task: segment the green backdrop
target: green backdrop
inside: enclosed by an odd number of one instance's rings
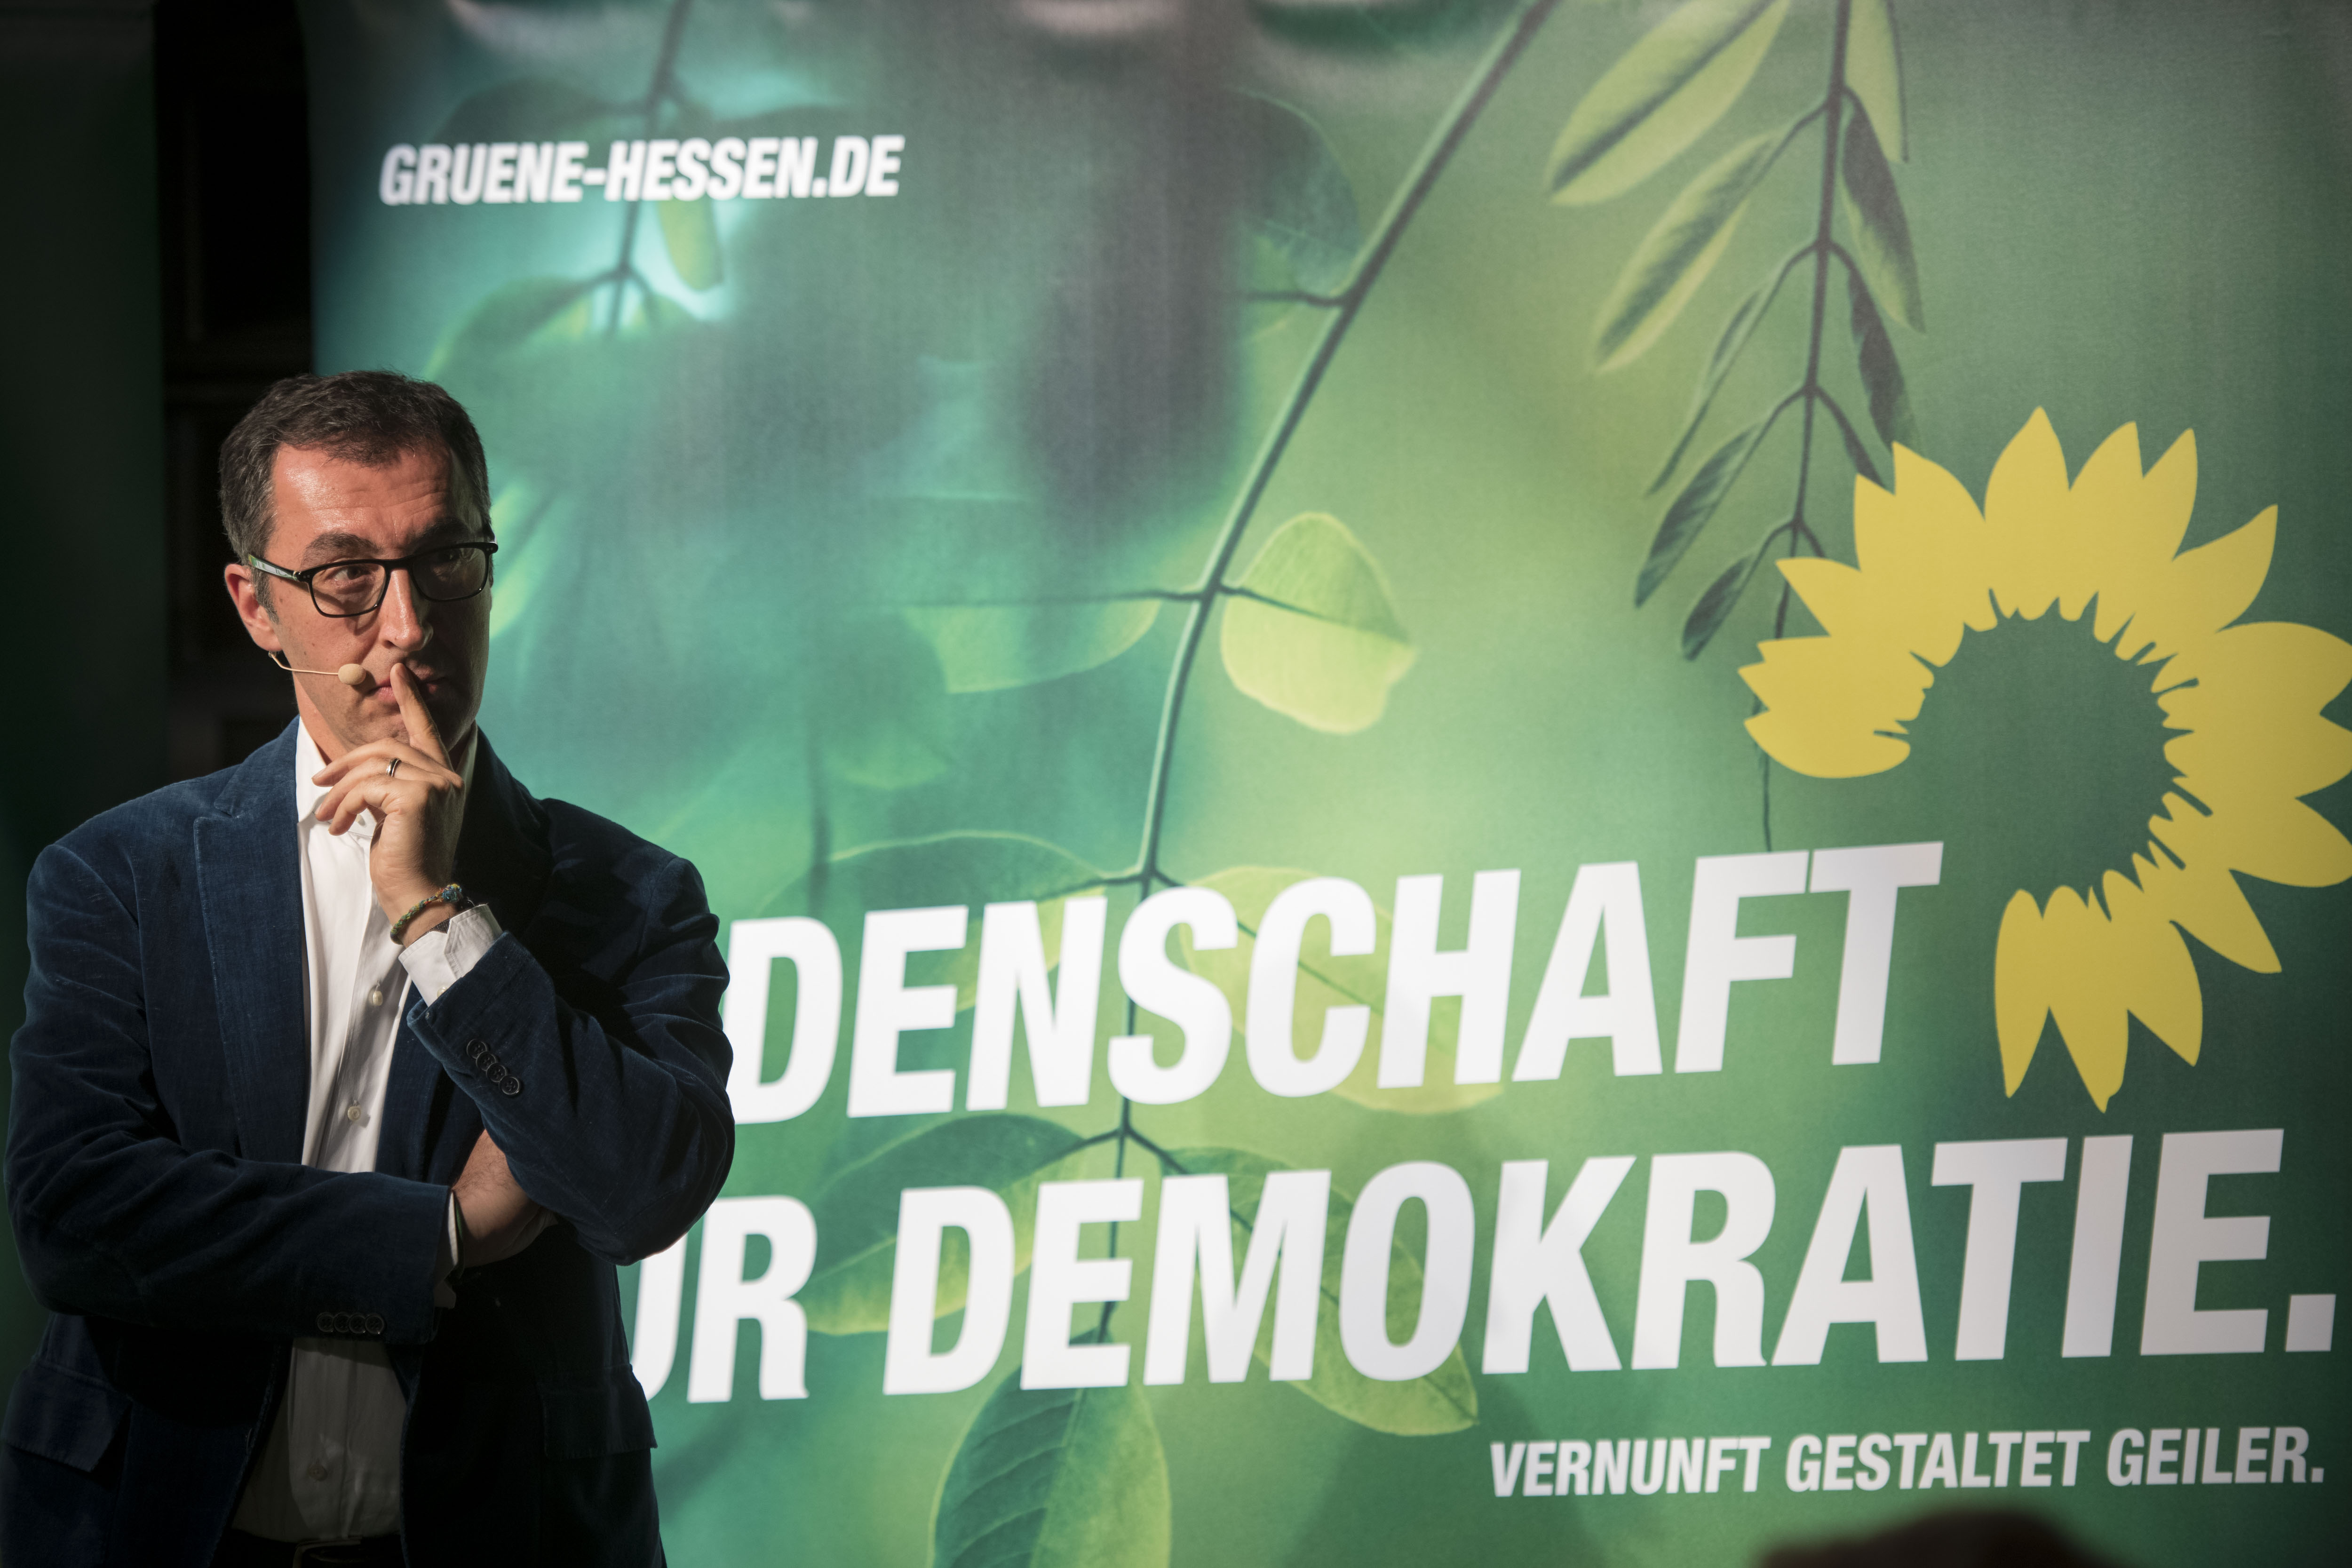
[[[2326,1481],[2347,1390],[2329,1327],[2347,1244],[2344,731],[2322,717],[2352,674],[2345,516],[2352,162],[2342,20],[2321,4],[1494,3],[471,5],[310,3],[321,369],[385,365],[445,380],[488,439],[501,549],[486,728],[530,786],[609,814],[697,862],[737,955],[730,1031],[765,1051],[730,1176],[728,1236],[633,1269],[668,1551],[677,1563],[1745,1563],[1764,1547],[1965,1503],[2032,1508],[2135,1563],[2332,1559],[2352,1468]],[[1224,1175],[1235,1251],[1293,1235],[1258,1221],[1265,1175],[1328,1173],[1325,1265],[1298,1248],[1312,1372],[1267,1327],[1240,1381],[1146,1382],[1169,1176]],[[885,1394],[888,1365],[925,1352],[900,1223],[940,1191],[1013,1237],[1020,1271],[939,1319],[936,1345],[1003,1343],[945,1393]],[[1011,1018],[1017,938],[1036,915],[1040,959],[1084,950],[1091,899],[1107,899],[1091,1034],[1070,963],[1052,971],[1078,1091],[1037,1089],[1038,1007],[1013,1035],[1009,1100],[974,1093],[974,1013]],[[1122,1100],[1116,1035],[1206,1050],[1222,1007],[1231,1051],[1205,1092]],[[1132,1347],[1117,1387],[1023,1387],[1024,1346],[1058,1336]],[[1550,1286],[1524,1371],[1494,1360],[1496,1260]],[[1807,1489],[1809,1442],[1875,1434],[1901,1479]],[[1561,1456],[1637,1440],[1632,1489],[1549,1495]],[[1579,1172],[1622,1178],[1581,1243],[1596,1342],[1562,1198]],[[1580,991],[1620,1003],[1619,1033],[1543,1056]],[[2029,1488],[2026,1437],[2079,1432],[2074,1483]],[[1334,880],[1284,963],[1276,894],[1312,876]],[[1361,1065],[1315,1053],[1326,1007],[1368,1007]],[[2195,1486],[2151,1484],[2145,1456],[2210,1430]],[[1509,1163],[1549,1162],[1540,1214],[1497,1215]],[[1120,952],[1145,895],[1206,922]],[[1583,867],[1606,957],[1556,941]],[[997,1241],[949,1230],[943,1309]],[[1436,985],[1418,1083],[1405,1058],[1413,976]],[[1895,898],[1889,858],[1805,852],[1939,845]],[[1079,1310],[1036,1338],[1029,1290],[1047,1272]],[[1676,1178],[1768,1170],[1769,1224],[1752,1183],[1675,1198]],[[762,1022],[743,984],[752,941],[777,946]],[[1870,1016],[1870,975],[1885,975],[1882,1044],[1835,1042]],[[842,975],[830,1074],[822,1031],[826,950]],[[1039,1194],[1090,1222],[1036,1245]],[[1665,1312],[1678,1254],[1718,1278]],[[1610,1355],[1572,1372],[1556,1321]],[[1641,958],[1659,1044],[1642,1068]]]

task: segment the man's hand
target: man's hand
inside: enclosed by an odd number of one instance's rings
[[[556,1217],[525,1194],[511,1174],[507,1158],[486,1131],[478,1138],[453,1190],[460,1212],[463,1255],[458,1260],[462,1267],[474,1268],[498,1262],[524,1251]]]
[[[393,921],[449,882],[454,875],[456,846],[462,823],[462,775],[451,767],[443,741],[404,663],[394,663],[390,671],[392,688],[407,731],[407,741],[382,740],[353,749],[317,773],[312,782],[331,786],[317,811],[331,834],[344,834],[363,810],[373,815],[378,824],[369,856],[371,879],[378,904]],[[453,911],[446,905],[430,905],[402,933],[407,942],[446,921]]]

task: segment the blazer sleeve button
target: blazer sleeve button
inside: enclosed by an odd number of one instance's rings
[[[381,1336],[384,1331],[386,1325],[384,1318],[381,1315],[372,1313],[367,1315],[365,1321],[366,1331],[371,1335]]]
[[[509,1075],[500,1086],[502,1092],[509,1096],[518,1096],[521,1091],[523,1087],[522,1080],[516,1077]]]
[[[317,1328],[321,1334],[333,1332],[334,1313],[322,1311],[317,1317]]]

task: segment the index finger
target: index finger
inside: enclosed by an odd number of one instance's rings
[[[407,731],[409,742],[428,757],[445,767],[448,765],[446,752],[429,710],[418,693],[404,660],[392,666],[394,693]]]

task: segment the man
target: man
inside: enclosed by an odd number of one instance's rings
[[[683,1235],[720,1187],[733,1153],[715,924],[690,865],[578,808],[528,795],[474,727],[488,665],[491,540],[483,449],[467,415],[440,387],[379,372],[280,381],[232,434],[222,454],[230,592],[254,641],[293,671],[299,720],[239,767],[158,792],[92,819],[41,855],[31,876],[26,1023],[15,1038],[6,1185],[23,1266],[52,1317],[0,1427],[0,1560],[17,1565],[597,1564],[640,1568],[661,1561],[650,1475],[651,1420],[628,1363],[614,1269]]]

